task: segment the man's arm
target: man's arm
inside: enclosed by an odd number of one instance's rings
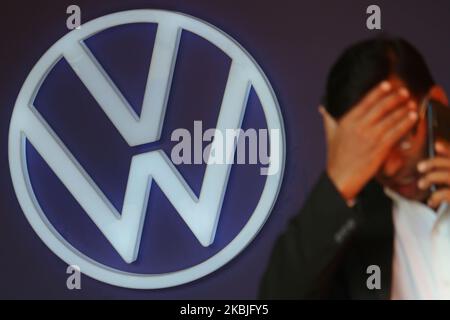
[[[301,212],[291,220],[286,231],[278,239],[272,252],[268,267],[263,277],[260,290],[260,298],[267,299],[285,299],[318,298],[326,295],[326,288],[332,285],[337,279],[337,272],[346,242],[361,221],[361,216],[354,209],[349,207],[336,188],[326,173],[324,172],[310,194]]]

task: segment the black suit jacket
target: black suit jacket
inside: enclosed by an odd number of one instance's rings
[[[381,186],[375,182],[370,182],[359,195],[355,207],[349,208],[328,176],[324,172],[310,194],[300,213],[291,220],[285,232],[280,236],[275,245],[266,271],[263,277],[260,290],[260,299],[301,299],[305,298],[316,299],[390,299],[394,228],[392,218],[391,200],[385,196]],[[380,266],[381,276],[381,289],[368,289],[367,284],[368,274],[366,268],[371,265]]]

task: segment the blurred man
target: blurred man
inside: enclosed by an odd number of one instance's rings
[[[322,298],[403,299],[450,299],[450,211],[445,203],[450,201],[450,145],[444,141],[437,141],[435,146],[437,157],[427,160],[426,145],[427,126],[422,107],[430,98],[449,105],[444,90],[435,84],[422,56],[408,43],[401,39],[381,37],[359,43],[346,50],[331,69],[328,79],[323,107],[318,108],[322,115],[326,132],[328,154],[327,167],[310,194],[300,213],[294,217],[275,245],[261,287],[261,298]],[[439,185],[438,191],[430,192],[430,185]],[[371,276],[380,278],[371,284]]]

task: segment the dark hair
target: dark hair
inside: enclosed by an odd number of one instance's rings
[[[430,88],[434,85],[434,81],[422,55],[409,43],[403,39],[390,37],[383,35],[356,44],[345,50],[331,69],[327,80],[325,96],[323,102],[327,110],[333,117],[338,118],[342,116],[366,94],[373,87],[393,74],[397,75],[406,85],[413,94],[419,97],[426,95]]]

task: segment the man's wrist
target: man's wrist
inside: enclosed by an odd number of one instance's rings
[[[346,182],[346,179],[342,178],[337,175],[335,175],[328,167],[327,170],[327,174],[333,184],[341,196],[346,202],[349,207],[351,207],[354,205],[357,192],[351,191],[352,188],[349,187],[349,183]]]

